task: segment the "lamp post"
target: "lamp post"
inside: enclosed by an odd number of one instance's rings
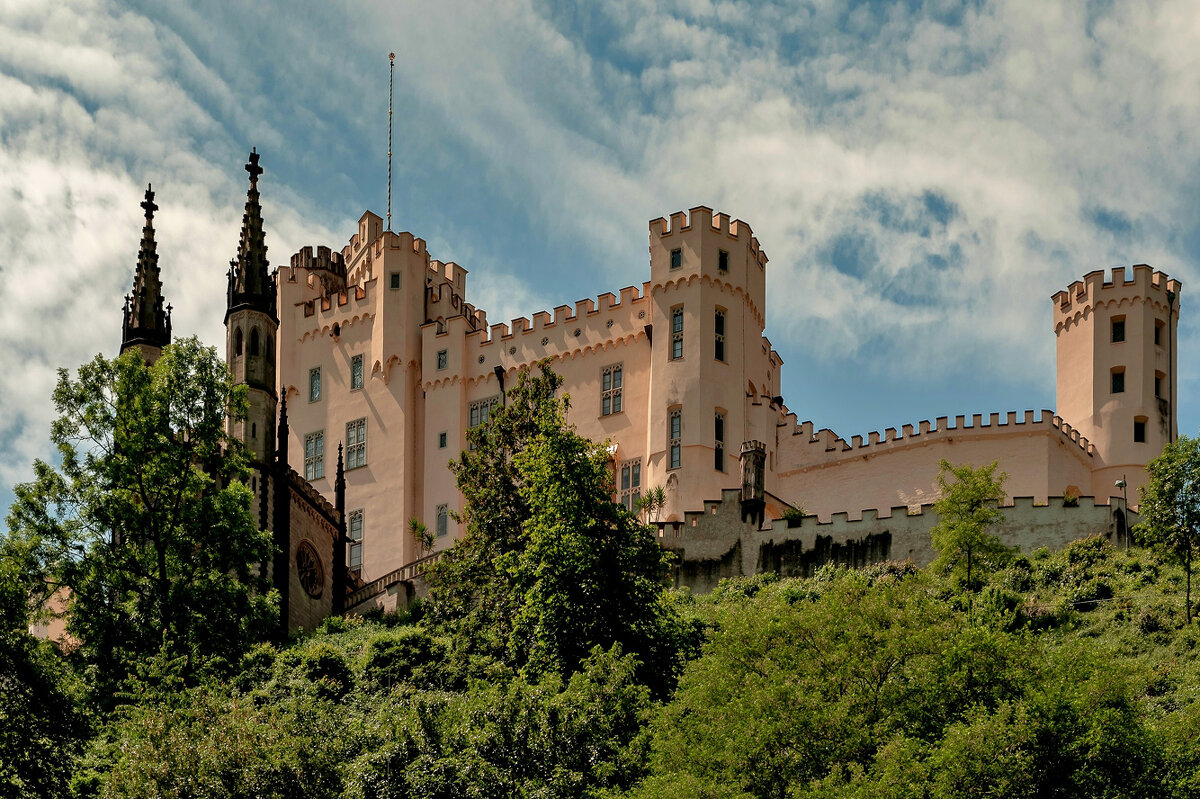
[[[1122,490],[1123,507],[1122,509],[1126,540],[1126,551],[1130,550],[1130,527],[1128,517],[1127,488],[1127,482],[1124,474],[1121,479],[1115,481],[1115,486]]]

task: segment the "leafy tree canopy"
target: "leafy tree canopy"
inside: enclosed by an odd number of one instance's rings
[[[939,554],[934,567],[944,571],[964,570],[967,587],[972,588],[973,570],[982,563],[990,565],[1010,552],[989,529],[1003,520],[1003,514],[997,505],[1005,496],[1003,484],[1007,476],[1004,472],[997,474],[998,462],[977,468],[966,465],[955,466],[942,459],[937,481],[940,497],[932,506],[939,522],[931,529],[932,543]]]
[[[1186,609],[1188,624],[1192,621],[1191,600],[1191,582],[1193,559],[1200,542],[1200,439],[1183,436],[1166,445],[1162,453],[1147,465],[1150,482],[1141,489],[1140,520],[1136,530],[1143,541],[1176,558],[1184,566],[1187,580]]]

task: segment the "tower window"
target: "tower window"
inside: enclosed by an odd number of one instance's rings
[[[1163,330],[1165,326],[1161,321],[1156,321],[1154,328],[1154,344],[1157,346],[1162,346]]]
[[[444,449],[447,447],[448,439],[447,432],[443,431],[438,433],[438,449]]]
[[[305,479],[311,481],[324,478],[324,464],[323,459],[324,453],[323,430],[308,434],[305,438],[305,458],[304,465]]]
[[[1112,343],[1124,342],[1126,340],[1125,331],[1125,317],[1121,317],[1112,319],[1111,336]]]
[[[316,367],[309,370],[309,402],[318,402],[321,398],[321,371],[320,367]]]
[[[1124,367],[1117,367],[1112,370],[1111,375],[1111,393],[1116,394],[1125,392],[1125,372]]]
[[[448,364],[448,351],[444,349],[436,351],[436,368],[439,370],[443,370],[447,368]]]
[[[259,332],[257,327],[252,328],[250,339],[250,356],[257,356],[260,354],[259,339]]]
[[[486,424],[490,416],[491,411],[500,401],[499,395],[470,403],[469,408],[469,428],[473,428]]]
[[[601,381],[602,387],[601,415],[605,416],[622,412],[622,387],[623,377],[621,364],[616,364],[603,368]]]
[[[366,418],[361,418],[350,422],[346,426],[346,469],[352,469],[366,466]]]
[[[1145,443],[1146,439],[1146,419],[1141,417],[1134,419],[1133,436],[1134,443]]]
[[[1154,394],[1156,398],[1163,398],[1163,381],[1164,375],[1161,373],[1156,373],[1154,377]]]
[[[724,447],[725,429],[725,414],[717,410],[714,419],[714,468],[719,471],[725,471]]]
[[[638,509],[638,502],[641,496],[640,492],[641,478],[641,459],[623,462],[619,468],[618,501],[626,510],[636,513]]]
[[[363,388],[363,354],[353,356],[351,360],[350,379],[350,390],[359,390]]]
[[[668,430],[668,469],[676,469],[681,467],[681,426],[682,422],[681,409],[677,408],[669,411]]]
[[[725,311],[722,309],[717,309],[715,313],[714,323],[715,337],[715,345],[714,354],[716,359],[720,361],[725,361]]]
[[[448,505],[442,504],[436,507],[436,536],[440,538],[448,535]]]
[[[672,250],[670,254],[670,269],[676,269],[681,267],[682,263],[682,250],[678,248]]]
[[[684,311],[683,306],[677,306],[671,309],[671,349],[670,360],[677,360],[683,358],[683,345]]]
[[[727,273],[729,269],[729,252],[721,249],[718,254],[718,270],[722,273]]]
[[[242,330],[238,328],[235,335],[235,356],[239,357],[243,355],[243,345],[244,339]]]
[[[397,290],[401,288],[401,272],[390,272],[390,288],[393,290]]]
[[[347,566],[352,569],[361,569],[362,563],[363,519],[363,511],[359,509],[350,512],[348,519],[347,537],[349,538],[349,547],[347,553]]]

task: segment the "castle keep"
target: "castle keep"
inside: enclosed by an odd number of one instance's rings
[[[403,602],[397,586],[415,576],[426,554],[408,530],[413,517],[433,531],[435,554],[455,541],[461,500],[447,464],[466,444],[467,429],[486,422],[518,371],[548,357],[572,399],[569,421],[585,436],[610,443],[616,500],[630,509],[650,487],[663,487],[667,502],[656,518],[662,543],[681,552],[679,580],[703,588],[721,576],[771,569],[800,574],[829,559],[860,563],[885,558],[928,560],[929,503],[940,459],[981,465],[999,459],[1013,502],[1005,534],[1020,545],[1057,544],[1094,531],[1125,536],[1126,512],[1114,482],[1124,476],[1135,502],[1148,463],[1175,434],[1175,350],[1180,284],[1148,266],[1091,273],[1052,297],[1058,351],[1057,411],[1016,410],[913,422],[849,440],[797,417],[780,394],[782,359],[765,336],[767,256],[747,224],[701,206],[649,223],[649,274],[646,283],[495,324],[469,295],[465,268],[433,259],[421,238],[384,229],[383,219],[367,211],[343,248],[305,247],[273,272],[267,266],[257,189],[258,157],[253,153],[242,238],[229,274],[226,349],[231,370],[250,389],[252,414],[230,429],[252,452],[261,523],[274,530],[282,553],[273,573],[286,574],[292,627],[354,604]],[[126,346],[146,346],[129,321],[159,317],[158,272],[140,258],[134,300],[126,314]],[[785,512],[801,506],[811,518],[784,520]]]

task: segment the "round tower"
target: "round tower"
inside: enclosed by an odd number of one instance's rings
[[[1143,264],[1133,266],[1130,280],[1124,268],[1113,268],[1111,281],[1106,281],[1104,270],[1093,271],[1053,296],[1057,354],[1057,414],[1095,446],[1091,493],[1098,498],[1122,495],[1115,481],[1127,479],[1130,502],[1137,503],[1138,488],[1147,482],[1146,464],[1176,437],[1177,329],[1181,283]]]

